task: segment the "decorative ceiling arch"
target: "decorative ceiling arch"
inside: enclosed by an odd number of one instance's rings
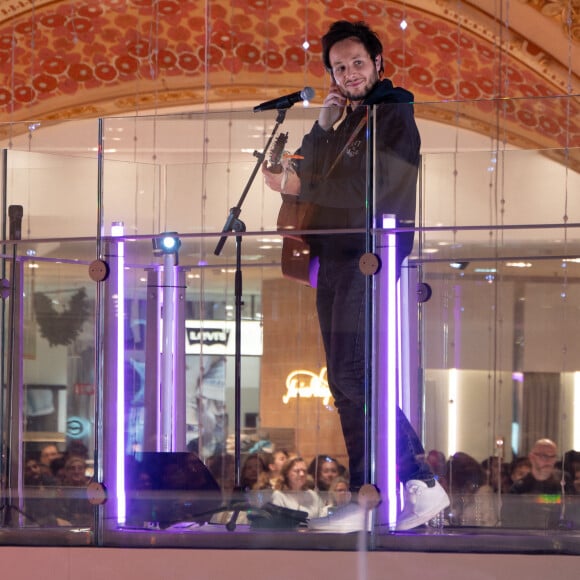
[[[469,128],[494,137],[498,134],[497,112],[501,112],[502,136],[515,145],[539,148],[580,148],[579,100],[560,97],[579,93],[578,76],[564,57],[578,41],[578,13],[565,8],[578,3],[567,0],[517,2],[518,28],[509,25],[509,15],[492,13],[495,2],[357,0],[236,0],[211,2],[206,0],[18,0],[0,0],[0,121],[12,124],[24,121],[98,117],[162,109],[166,107],[259,102],[310,84],[321,96],[329,84],[321,59],[320,38],[332,20],[366,20],[378,31],[385,44],[385,72],[390,78],[414,92],[419,115]],[[561,39],[552,54],[533,37],[538,18]],[[458,102],[459,116],[448,104]]]

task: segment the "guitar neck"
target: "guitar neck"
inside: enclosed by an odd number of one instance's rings
[[[288,133],[282,133],[278,135],[270,153],[270,157],[269,162],[268,169],[271,173],[278,174],[283,171],[283,167],[281,162],[285,147],[288,139]]]

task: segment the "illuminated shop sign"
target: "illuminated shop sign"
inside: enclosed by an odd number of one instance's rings
[[[235,355],[235,321],[218,321],[212,320],[208,321],[188,320],[186,324],[186,354],[208,354]],[[258,321],[241,321],[241,354],[248,356],[261,356],[263,352],[262,343],[262,324]]]
[[[286,377],[286,393],[281,400],[286,404],[292,399],[303,398],[319,398],[325,406],[329,405],[332,397],[327,380],[327,369],[323,367],[319,374],[306,370],[294,370]]]

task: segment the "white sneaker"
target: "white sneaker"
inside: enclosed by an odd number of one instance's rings
[[[433,518],[444,509],[449,506],[450,502],[448,495],[436,480],[434,487],[429,487],[424,481],[416,480],[410,480],[405,484],[404,503],[404,507],[398,518],[396,528],[399,531],[412,529],[426,523]]]
[[[369,515],[369,511],[356,503],[350,503],[338,508],[333,508],[335,510],[325,517],[313,518],[308,521],[308,529],[315,531],[320,531],[338,533],[346,533],[355,532],[368,529],[370,522]]]

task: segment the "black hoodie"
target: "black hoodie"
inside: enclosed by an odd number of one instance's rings
[[[395,214],[401,227],[413,227],[415,218],[416,190],[420,150],[420,136],[414,119],[413,94],[395,86],[386,78],[378,83],[360,106],[353,110],[349,108],[343,121],[335,128],[325,131],[316,123],[303,140],[299,153],[305,158],[297,165],[301,183],[300,200],[312,202],[317,205],[309,229],[329,229],[362,228],[366,226],[366,200],[367,166],[366,143],[368,124],[360,125],[361,119],[365,118],[371,105],[376,105],[376,146],[374,161],[376,185],[375,198],[375,215]],[[311,235],[308,240],[314,255],[338,257],[357,257],[365,251],[365,234],[348,235]],[[411,252],[413,240],[412,232],[399,236],[400,256],[404,257]],[[340,153],[355,131],[356,136],[345,152]]]

